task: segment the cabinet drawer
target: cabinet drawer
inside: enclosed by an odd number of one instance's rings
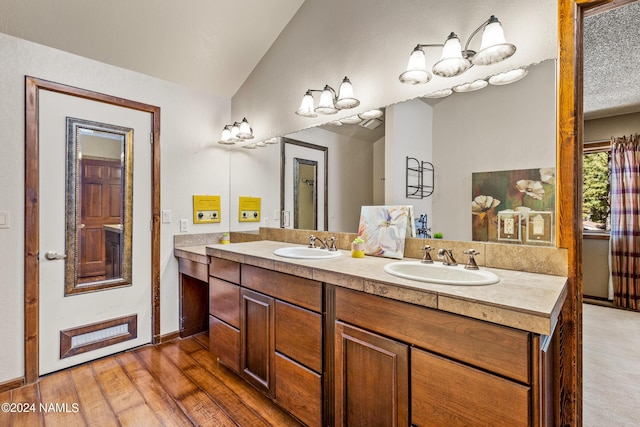
[[[240,284],[240,264],[236,262],[219,258],[210,258],[209,271],[209,275],[214,277],[228,281],[236,284]]]
[[[208,277],[208,268],[207,264],[200,263],[184,258],[178,258],[179,266],[179,271],[180,273],[200,280],[207,283]]]
[[[213,316],[209,316],[209,349],[213,356],[218,358],[223,363],[235,372],[239,372],[240,348],[240,331]]]
[[[276,376],[276,384],[275,399],[277,403],[290,412],[306,425],[311,426],[322,426],[322,420],[323,401],[322,392],[322,377],[318,374],[300,365],[278,353],[275,354]]]
[[[529,402],[530,388],[424,351],[412,347],[411,354],[411,391],[412,424],[421,426],[432,425],[463,426],[473,425],[496,426],[529,426]]]
[[[276,301],[276,350],[317,372],[322,372],[322,315],[280,301]]]
[[[336,317],[341,320],[399,340],[508,377],[524,383],[530,383],[529,368],[530,334],[526,332],[461,316],[337,287],[336,292]]]
[[[265,294],[320,313],[322,309],[322,286],[320,282],[315,281],[248,265],[242,265],[242,278],[241,285]]]
[[[236,328],[239,328],[240,322],[240,286],[210,276],[209,281],[209,313],[215,316]]]

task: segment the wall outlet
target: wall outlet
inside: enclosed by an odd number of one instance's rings
[[[180,232],[188,232],[188,220],[186,219],[181,219],[180,222]]]
[[[0,228],[10,228],[10,215],[8,211],[1,211],[0,214]]]

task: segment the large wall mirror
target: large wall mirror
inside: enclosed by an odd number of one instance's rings
[[[67,122],[66,214],[65,294],[95,291],[100,289],[131,285],[132,277],[132,242],[133,130],[129,128],[68,117]]]
[[[328,230],[332,232],[357,232],[361,205],[413,204],[416,218],[426,212],[431,232],[442,232],[444,239],[472,241],[472,173],[555,167],[556,111],[556,59],[530,65],[525,78],[509,85],[487,87],[471,93],[456,93],[444,98],[418,98],[383,107],[385,114],[377,128],[369,130],[358,124],[337,126],[329,124],[298,131],[280,138],[282,145],[288,140],[328,147],[327,178]],[[252,225],[255,230],[259,226],[280,227],[277,201],[281,196],[277,187],[280,164],[275,146],[268,146],[254,150],[238,149],[230,152],[231,172],[231,205],[236,204],[241,191],[262,197],[266,221]],[[435,170],[435,190],[432,196],[419,200],[405,198],[406,156],[433,163]],[[293,156],[285,156],[284,163],[293,169]],[[230,230],[239,230],[231,215]],[[242,182],[246,183],[246,190],[237,189]],[[291,221],[285,228],[293,228],[295,222]],[[320,222],[316,229],[323,230]]]

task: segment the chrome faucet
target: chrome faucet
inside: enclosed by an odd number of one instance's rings
[[[310,235],[309,238],[309,243],[308,247],[311,248],[316,248],[315,243],[317,239],[314,235]]]
[[[479,255],[479,252],[478,252],[473,249],[469,249],[469,250],[463,252],[464,254],[469,255],[469,259],[467,263],[464,268],[466,269],[473,270],[479,270],[479,268],[474,258],[475,255]]]
[[[335,241],[336,240],[334,236],[333,235],[330,239],[331,242],[329,246],[329,251],[337,251],[337,247]],[[325,239],[325,243],[326,245],[326,241]]]
[[[443,259],[443,265],[450,266],[454,266],[458,264],[454,257],[453,258],[452,250],[450,249],[439,249],[438,252],[438,257],[439,259]]]
[[[433,259],[431,257],[430,252],[434,250],[435,249],[428,245],[427,245],[423,247],[424,255],[421,261],[423,263],[427,264],[431,264],[433,263]]]

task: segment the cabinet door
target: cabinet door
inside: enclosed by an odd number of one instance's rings
[[[218,359],[228,367],[234,371],[239,373],[240,347],[240,334],[239,330],[229,325],[213,316],[209,316],[209,349],[213,356]]]
[[[505,379],[412,347],[411,354],[411,390],[412,424],[418,426],[505,426],[512,427],[529,425],[529,387]]]
[[[408,346],[381,336],[340,322],[336,322],[335,338],[335,425],[378,426],[405,426],[409,424],[408,406],[409,400]]]
[[[275,343],[277,351],[313,370],[319,373],[322,372],[322,341],[323,337],[322,330],[322,315],[281,301],[277,300],[275,305],[276,311],[276,339]]]
[[[322,395],[322,376],[315,372],[276,352],[275,357],[276,369],[275,390],[276,402],[308,426],[322,426],[322,421],[323,402]]]
[[[210,276],[209,281],[209,313],[213,315],[234,327],[239,329],[240,315],[240,286]]]
[[[259,389],[267,393],[270,397],[274,396],[273,380],[274,376],[274,334],[275,320],[274,299],[266,296],[243,288],[241,292],[242,303],[241,308],[241,372],[243,377]]]

